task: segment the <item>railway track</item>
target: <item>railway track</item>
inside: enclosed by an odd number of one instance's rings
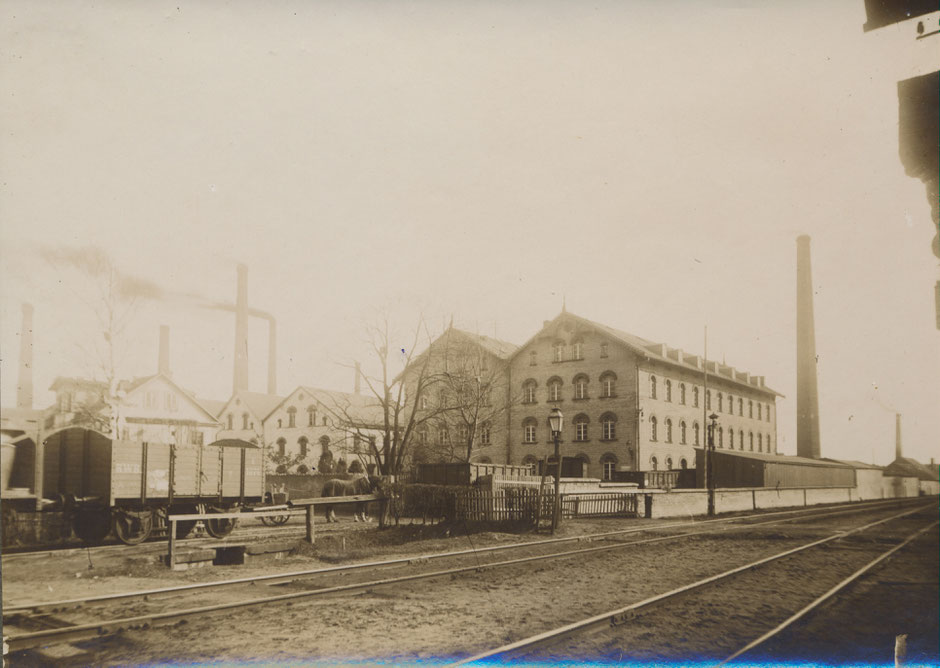
[[[13,633],[6,638],[11,651],[20,651],[48,644],[82,640],[127,629],[177,623],[185,619],[256,606],[282,604],[316,597],[341,595],[425,579],[455,576],[555,559],[571,559],[604,552],[703,535],[790,522],[805,522],[875,510],[882,511],[911,503],[874,502],[847,507],[802,509],[700,521],[653,525],[589,535],[416,556],[380,561],[190,585],[55,602],[41,602],[4,607],[4,625],[27,630]],[[314,585],[284,594],[258,596],[258,585],[292,584],[321,576],[349,576],[354,570],[367,579],[336,585]],[[632,534],[666,532],[651,537],[527,555],[500,561],[481,562],[481,557],[509,550],[542,550],[562,547],[566,543],[584,541],[592,543],[627,538]],[[438,559],[466,559],[469,564],[436,571],[428,569],[428,563]],[[375,572],[395,566],[408,568],[411,572],[403,576],[369,579]],[[121,616],[122,610],[108,611],[94,608],[129,603],[136,614]],[[65,620],[54,616],[68,610],[80,610],[82,619]],[[140,613],[140,604],[145,601],[151,607],[160,600],[167,604],[161,609]],[[200,605],[168,597],[202,596]],[[888,519],[916,512],[915,508],[893,515]]]
[[[698,595],[703,596],[706,588],[713,592],[715,586],[724,586],[745,574],[752,574],[755,570],[782,563],[796,556],[866,532],[890,522],[898,522],[924,510],[936,508],[934,504],[920,506],[792,548],[780,552],[641,600],[546,631],[462,659],[450,665],[455,666],[523,661],[546,665],[576,657],[610,656],[612,648],[620,648],[620,658],[629,660],[622,649],[630,646],[616,631],[631,624],[641,615],[648,615],[658,607]],[[738,659],[775,636],[828,601],[885,561],[940,524],[936,520],[925,524],[921,519],[914,529],[909,528],[903,538],[877,554],[779,623],[718,661],[716,665],[723,665]],[[689,622],[680,609],[669,612],[669,619],[684,619],[683,632],[687,632]],[[670,661],[668,656],[643,656],[644,660],[659,663]],[[712,614],[726,617],[736,610],[711,610]],[[694,656],[709,663],[709,658],[696,653],[690,653],[686,660]],[[713,599],[698,607],[715,607]],[[724,599],[734,599],[735,595],[725,595]],[[602,636],[599,640],[591,638],[592,634]],[[779,586],[771,591],[781,591]]]

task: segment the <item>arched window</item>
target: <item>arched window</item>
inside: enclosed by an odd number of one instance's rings
[[[529,444],[536,443],[536,438],[537,420],[534,418],[528,418],[523,422],[524,442]]]
[[[707,390],[706,393],[706,408],[707,410],[711,410],[712,403],[711,398],[712,397],[711,390]]]
[[[720,412],[723,410],[723,394],[719,391],[716,398],[717,402],[717,411]]]
[[[698,423],[694,421],[693,426],[693,446],[700,446],[700,428]]]
[[[749,399],[748,404],[749,414],[749,418],[753,419],[754,415],[753,414],[753,401]]]
[[[429,433],[427,427],[421,427],[418,432],[418,441],[420,446],[426,447],[429,443]]]
[[[686,404],[686,387],[684,383],[680,383],[679,388],[679,402],[682,406]]]
[[[491,445],[491,426],[489,422],[483,422],[480,428],[480,441],[481,445],[486,446]]]
[[[297,411],[294,406],[290,406],[287,410],[288,418],[288,428],[296,427],[296,415]]]
[[[729,392],[727,399],[728,401],[728,411],[726,411],[730,414],[734,414],[733,397]]]
[[[670,402],[672,401],[672,387],[671,380],[666,379],[664,383],[665,391],[665,401]]]
[[[611,453],[605,453],[601,458],[603,480],[608,481],[613,480],[618,460],[616,456]]]
[[[523,383],[523,403],[528,404],[536,403],[536,389],[537,385],[535,380],[529,379]]]
[[[754,450],[754,436],[753,432],[749,432],[749,450],[752,451]]]
[[[657,418],[654,416],[650,418],[650,441],[657,441],[658,437],[658,423]]]
[[[762,409],[763,405],[759,402],[757,404],[757,417],[758,421],[763,419],[762,414]]]
[[[466,444],[469,439],[469,427],[466,423],[458,425],[458,442],[462,444]]]
[[[743,400],[740,396],[738,399],[738,415],[743,417]]]
[[[446,425],[439,426],[438,436],[440,445],[445,446],[450,445],[450,436],[449,431]]]
[[[650,397],[653,399],[657,399],[657,381],[656,377],[651,375],[650,378]]]
[[[249,429],[249,414],[246,412],[242,414],[242,429],[245,430]]]
[[[745,446],[744,435],[744,434],[743,430],[739,430],[739,449],[743,451]]]
[[[734,448],[734,443],[735,439],[734,438],[735,434],[733,429],[729,429],[729,448],[732,449]]]
[[[328,426],[328,417],[326,416],[322,416],[321,423],[322,421],[322,426]]]
[[[616,439],[616,416],[612,413],[606,413],[601,416],[602,436],[602,440],[608,441]]]
[[[763,435],[760,433],[758,433],[758,452],[762,452],[763,450]]]
[[[279,437],[276,442],[278,448],[278,452],[281,457],[286,456],[286,439],[282,437]]]
[[[663,470],[672,470],[673,465],[673,461],[671,457],[667,457],[665,461],[665,469]]]
[[[549,401],[558,401],[562,400],[561,391],[563,381],[557,377],[553,377],[548,382],[548,387]]]
[[[575,441],[588,441],[588,428],[589,418],[584,414],[578,414],[573,420],[575,432]]]
[[[231,413],[227,414],[227,429],[232,431],[233,427],[233,415],[234,414]]]
[[[553,362],[562,362],[564,355],[564,344],[561,342],[556,342],[553,346]]]
[[[687,427],[685,421],[680,421],[679,427],[680,433],[680,444],[687,444]]]
[[[312,405],[307,407],[308,419],[308,426],[316,426],[316,407]]]
[[[651,470],[653,471],[657,471],[658,469],[658,464],[657,459],[654,455],[650,458],[650,462]]]
[[[574,378],[573,382],[574,386],[574,399],[580,400],[588,398],[587,390],[588,378],[585,374],[580,374]]]
[[[298,439],[298,443],[301,457],[306,457],[308,453],[308,444],[309,442],[307,436],[300,436]]]
[[[680,462],[680,467],[682,470],[686,470],[688,468],[688,464],[686,459],[681,457]]]
[[[583,360],[583,349],[584,343],[580,340],[575,340],[572,345],[573,360]]]
[[[672,429],[673,424],[671,418],[666,418],[664,422],[665,428],[665,443],[672,443],[673,438]]]
[[[767,434],[766,437],[767,451],[769,452],[773,452],[772,446],[771,443],[771,438],[770,434]]]
[[[723,448],[723,427],[718,427],[718,436],[717,434],[718,442],[718,446],[719,448]]]
[[[533,455],[529,454],[524,457],[522,461],[522,465],[531,467],[534,470],[538,462],[537,458]]]
[[[693,387],[693,407],[699,407],[699,389],[696,385],[696,387]]]
[[[616,383],[617,377],[612,371],[606,371],[600,376],[601,388],[601,397],[606,398],[610,398],[615,396]]]
[[[771,408],[769,404],[766,407],[766,412],[765,410],[766,417],[766,421],[770,422],[771,420]]]

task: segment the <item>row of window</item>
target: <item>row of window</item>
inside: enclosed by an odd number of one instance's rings
[[[296,440],[299,446],[300,456],[304,457],[308,456],[309,440],[307,437],[302,435]],[[276,441],[278,452],[281,456],[285,456],[286,452],[286,446],[287,440],[283,437],[279,437]],[[353,440],[353,452],[358,453],[362,451],[361,440],[358,435],[354,435]],[[331,441],[329,436],[323,435],[317,440],[324,450],[330,446]],[[368,437],[369,444],[374,447],[375,441],[375,437]]]
[[[287,428],[293,428],[297,426],[297,408],[291,405],[287,410]],[[317,409],[313,406],[308,406],[307,411],[308,417],[307,426],[312,427],[317,426]],[[241,416],[242,420],[241,430],[254,429],[254,422],[250,421],[250,414],[244,411]],[[234,429],[234,417],[233,413],[228,413],[226,417],[228,430]],[[321,423],[322,426],[328,426],[328,416],[322,416]],[[277,428],[283,428],[284,426],[282,418],[277,418]]]
[[[611,398],[616,396],[617,375],[612,371],[605,371],[600,376],[600,398]],[[583,373],[575,376],[572,381],[573,394],[572,398],[576,400],[589,399],[589,387],[590,379],[588,375]],[[563,386],[564,382],[558,375],[547,380],[548,402],[555,402],[563,400]],[[523,384],[523,394],[522,401],[526,404],[532,404],[537,403],[537,382],[533,379],[528,379]]]
[[[617,456],[608,452],[601,456],[600,461],[603,472],[603,479],[608,481],[613,479],[613,475],[619,462]],[[522,465],[532,467],[534,471],[538,464],[538,458],[532,454],[528,454],[522,460]],[[581,459],[586,463],[589,461],[587,456],[583,454],[579,454],[575,456]],[[550,456],[549,461],[555,461]]]
[[[456,427],[456,433],[452,436],[451,429],[445,425],[440,426],[436,431],[435,436],[437,445],[445,446],[449,446],[454,443],[453,438],[455,436],[457,444],[465,444],[469,439],[469,425],[463,424]],[[485,446],[491,445],[491,425],[487,422],[479,426],[476,436],[478,445]],[[430,443],[431,432],[425,427],[417,431],[418,441],[419,446],[428,446]]]
[[[612,441],[617,439],[616,429],[617,417],[614,413],[604,413],[599,419],[602,441]],[[588,441],[590,436],[588,415],[578,414],[571,422],[575,442],[581,442]],[[522,424],[523,430],[523,443],[538,443],[538,422],[536,418],[531,417],[524,420]]]
[[[551,350],[551,359],[553,363],[581,360],[585,359],[585,345],[583,341],[579,340],[575,340],[568,345],[560,341],[553,343]],[[602,358],[608,358],[608,345],[605,341],[599,344],[599,356]],[[531,350],[529,353],[529,363],[531,367],[537,365],[537,351]]]
[[[650,459],[650,467],[652,471],[658,471],[659,462],[657,456],[652,456]],[[672,457],[666,456],[664,463],[665,465],[664,470],[673,470],[673,461]],[[685,457],[679,459],[679,468],[685,471],[688,467],[688,462]]]
[[[758,433],[756,441],[758,452],[772,452],[772,444],[771,435]],[[724,427],[718,427],[715,442],[716,447],[720,448],[724,448]],[[735,449],[735,433],[734,429],[729,428],[727,432],[728,434],[728,449]],[[745,435],[743,430],[739,430],[737,442],[738,449],[743,451],[745,448]],[[747,443],[750,451],[755,451],[755,434],[749,431]]]
[[[754,419],[756,410],[756,419],[770,421],[772,416],[769,404],[763,404],[749,399],[747,403],[748,417]],[[717,404],[717,412],[723,412],[727,405],[727,413],[734,415],[734,396],[730,393],[725,397],[721,391],[716,394]],[[663,384],[664,388],[664,401],[673,402],[672,380],[666,379]],[[678,387],[678,404],[687,405],[686,383],[679,382]],[[650,375],[650,396],[653,400],[658,398],[658,380],[656,376]],[[691,403],[693,407],[699,407],[699,390],[698,386],[693,386],[691,394]],[[744,397],[737,397],[738,416],[744,416]],[[706,395],[706,410],[712,410],[712,390],[707,390]]]

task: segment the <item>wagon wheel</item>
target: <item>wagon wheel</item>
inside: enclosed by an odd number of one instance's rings
[[[277,516],[265,516],[261,518],[262,523],[268,526],[279,526],[287,523],[290,519],[290,515],[279,515]]]
[[[223,538],[232,533],[237,523],[237,519],[231,518],[220,518],[216,519],[208,519],[204,521],[207,533],[211,536],[217,538]],[[226,511],[220,508],[211,507],[207,509],[207,513],[219,513]]]
[[[181,539],[186,538],[196,525],[198,520],[182,520],[176,522],[176,538]],[[194,505],[188,506],[185,505],[181,506],[173,506],[170,510],[170,514],[197,514],[200,510]]]
[[[129,545],[134,545],[144,542],[150,535],[153,528],[153,514],[151,510],[133,511],[119,509],[115,511],[113,524],[115,534],[120,541]]]
[[[83,509],[76,512],[72,523],[75,535],[84,542],[90,544],[100,544],[111,531],[111,517],[108,509]]]

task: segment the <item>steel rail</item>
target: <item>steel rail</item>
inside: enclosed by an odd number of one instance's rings
[[[633,619],[637,610],[658,603],[676,596],[774,561],[873,527],[933,507],[933,504],[926,505],[848,530],[838,532],[830,536],[758,560],[616,609],[522,639],[460,660],[449,665],[458,666],[496,660],[500,657],[516,654],[554,643],[575,633],[621,625]]]
[[[904,541],[888,550],[843,580],[774,628],[748,644],[723,660],[717,666],[725,665],[775,636],[834,596],[839,592],[847,587],[873,568],[915,540],[928,531],[939,525],[939,520],[917,531],[908,537]]]
[[[372,568],[378,568],[428,562],[436,559],[451,558],[569,542],[591,542],[605,538],[660,530],[719,523],[728,524],[743,522],[742,527],[758,526],[787,521],[854,513],[881,507],[899,505],[895,499],[890,502],[881,501],[867,502],[857,505],[780,511],[724,518],[664,524],[568,537],[557,538],[420,555],[368,562],[207,582],[88,597],[45,602],[31,602],[4,607],[3,616],[33,612],[56,612],[89,604],[110,603],[128,599],[177,594],[246,584],[269,583]],[[780,515],[797,515],[797,517],[770,522],[744,522],[749,520],[773,517]],[[711,532],[705,531],[672,535],[662,539],[674,539]],[[636,544],[632,542],[615,546],[603,546],[612,548]]]
[[[73,641],[118,632],[124,629],[176,623],[185,618],[230,610],[259,606],[332,594],[370,589],[375,587],[472,572],[481,572],[488,569],[581,555],[588,553],[665,541],[708,532],[702,531],[646,539],[613,545],[607,545],[544,555],[539,555],[423,573],[415,573],[402,576],[270,596],[173,611],[153,613],[126,618],[81,624],[7,636],[5,640],[11,651],[19,651],[56,642]],[[923,508],[918,508],[854,529],[837,533],[833,536],[797,549],[797,551],[918,511]],[[782,557],[795,551],[791,550],[756,563],[760,563]],[[788,521],[787,519],[777,519],[763,524],[770,524]],[[748,568],[743,566],[734,572]]]

